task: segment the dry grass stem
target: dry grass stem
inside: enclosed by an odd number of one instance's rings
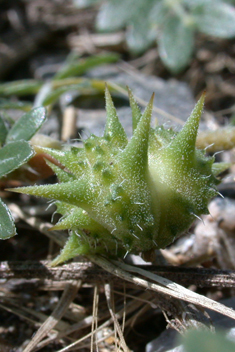
[[[114,311],[114,306],[112,297],[113,295],[112,290],[110,284],[105,284],[105,291],[106,299],[109,311],[114,323],[115,331],[118,335],[120,340],[120,344],[124,352],[128,352],[130,351],[126,344],[123,334],[123,332],[118,320]]]
[[[66,287],[57,305],[52,313],[48,318],[41,326],[28,345],[25,349],[24,352],[31,352],[43,338],[45,336],[56,326],[58,322],[62,317],[75,297],[79,288],[81,285],[81,281],[74,281],[69,284]]]
[[[99,265],[104,268],[104,269],[125,280],[134,283],[139,286],[179,299],[195,304],[195,305],[210,309],[217,312],[227,316],[235,320],[235,311],[232,309],[225,306],[206,297],[191,291],[169,280],[154,274],[150,273],[145,270],[119,262],[112,262],[102,257],[98,256],[91,256],[90,254],[89,258],[95,263]],[[142,276],[150,279],[151,281],[148,281],[141,278]],[[132,275],[130,272],[136,272],[139,276]],[[153,283],[152,281],[157,282],[157,284]]]

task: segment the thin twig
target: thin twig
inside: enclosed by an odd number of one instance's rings
[[[128,265],[124,263],[118,262],[113,262],[103,257],[96,255],[89,255],[89,259],[106,270],[126,281],[131,282],[136,285],[157,292],[164,294],[168,296],[183,300],[194,304],[200,307],[207,308],[220,313],[229,317],[235,319],[235,312],[234,310],[223,305],[204,296],[191,291],[176,283],[158,275],[150,273],[147,271],[134,266]],[[130,274],[132,272],[137,273],[138,276]],[[143,276],[149,279],[149,280],[142,279]]]
[[[88,284],[102,283],[105,281],[111,282],[123,286],[123,281],[110,273],[88,261],[83,261],[69,264],[65,264],[58,267],[50,267],[48,261],[10,261],[0,262],[0,279],[31,279],[48,280],[60,282],[72,280],[81,280]],[[167,266],[143,265],[135,267],[144,269],[149,272],[168,278],[186,286],[194,284],[200,287],[235,287],[235,271],[197,268],[190,268]]]
[[[96,284],[94,288],[93,302],[92,317],[93,315],[91,331],[92,333],[91,337],[91,341],[90,352],[93,352],[94,348],[94,337],[96,338],[96,342],[97,340],[96,332],[98,325],[98,313],[99,295],[99,286]]]

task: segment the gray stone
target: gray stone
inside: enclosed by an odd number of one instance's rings
[[[173,79],[166,81],[160,78],[152,76],[146,76],[140,73],[135,73],[134,75],[130,75],[127,73],[119,72],[118,69],[106,65],[105,67],[97,68],[89,72],[89,78],[93,78],[100,79],[123,86],[129,86],[135,96],[148,102],[153,92],[155,92],[154,105],[165,112],[185,121],[190,114],[193,108],[195,103],[191,93],[190,89],[186,83],[180,82]],[[79,127],[85,127],[86,134],[94,133],[99,135],[102,133],[105,123],[105,114],[98,114],[96,119],[91,112],[91,122],[89,122],[89,117],[87,113],[79,115]],[[119,117],[129,137],[132,133],[131,112],[130,107],[117,108]],[[153,112],[152,124],[156,123],[156,119],[159,125],[163,124],[167,127],[173,126],[177,129],[181,126],[169,118],[162,115],[161,113]]]

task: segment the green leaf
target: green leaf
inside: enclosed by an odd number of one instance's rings
[[[62,94],[63,94],[70,91],[80,91],[83,89],[87,88],[91,88],[89,81],[82,81],[81,83],[72,85],[65,85],[61,87],[55,89],[48,93],[46,97],[42,102],[43,106],[47,106],[56,102]]]
[[[219,2],[222,0],[182,0],[183,5],[185,5],[185,7],[189,8],[194,9],[199,6],[203,6],[202,7],[205,5],[209,5],[207,4],[211,5],[212,3],[212,6],[215,2]]]
[[[169,13],[169,9],[167,5],[164,1],[155,1],[153,4],[153,6],[149,14],[149,19],[151,23],[152,27],[154,27],[156,31],[160,29],[165,22],[167,17]]]
[[[232,6],[223,2],[218,1],[211,4],[206,4],[202,7],[195,9],[194,14],[194,18],[196,23],[198,27],[198,30],[208,35],[221,38],[230,38],[235,37],[235,10],[234,6]]]
[[[192,55],[193,50],[194,38],[194,30],[191,26],[187,26],[183,23],[179,17],[175,17],[171,16],[166,22],[161,34],[159,35],[158,40],[159,55],[164,63],[173,73],[177,73],[186,67],[189,62]]]
[[[31,110],[32,108],[32,103],[28,102],[18,101],[12,101],[8,99],[1,98],[0,101],[0,109],[13,109],[25,111],[25,112]]]
[[[27,161],[34,153],[34,152],[30,146],[29,143],[23,140],[19,140],[19,141],[12,142],[7,144],[2,148],[0,150],[0,177],[2,177],[14,170],[16,169]]]
[[[96,26],[98,30],[103,31],[115,31],[120,29],[124,27],[126,23],[131,16],[132,12],[131,11],[133,0],[131,0],[124,2],[120,1],[116,1],[104,3],[101,7],[96,19]]]
[[[131,0],[125,1],[115,0],[111,0],[111,1],[104,3],[101,7],[99,12],[97,16],[96,27],[97,25],[98,30],[105,31],[114,31],[122,28],[126,25],[135,24],[141,22],[145,23],[146,19],[148,19],[148,15],[151,10],[152,6],[156,0],[149,0],[145,1],[141,0]]]
[[[7,143],[10,142],[23,139],[26,140],[30,140],[30,139],[37,131],[41,126],[45,120],[46,118],[46,112],[45,108],[41,107],[37,108],[36,108],[25,114],[19,119],[18,119],[12,127],[7,136],[6,141]]]
[[[226,338],[224,334],[220,333],[218,333],[214,334],[208,331],[202,331],[192,330],[186,334],[183,345],[184,347],[185,352],[199,352],[197,351],[204,352],[230,352],[235,351],[235,344],[227,339]]]
[[[73,0],[73,5],[79,8],[85,8],[90,6],[98,2],[101,2],[101,0]]]
[[[156,3],[156,0],[150,0],[146,1],[138,0],[121,1],[117,0],[111,0],[111,1],[102,5],[99,13],[97,17],[97,28],[102,31],[112,31],[127,27],[127,31],[126,36],[128,46],[133,53],[140,53],[147,49],[154,41],[156,36],[155,29],[153,28],[149,19],[152,8],[152,5]]]
[[[147,23],[143,21],[140,21],[131,25],[130,25],[127,31],[126,36],[127,44],[131,52],[138,54],[144,52],[150,45],[154,43],[156,35],[156,33],[150,30],[150,24],[148,27],[148,23]]]
[[[223,0],[227,3],[235,4],[235,0]]]
[[[14,81],[1,84],[0,85],[0,95],[6,96],[15,95],[19,96],[22,95],[33,94],[37,93],[41,86],[42,86],[42,82],[38,80],[29,79],[25,79],[25,80]]]
[[[10,211],[6,205],[0,200],[0,239],[7,239],[16,235],[16,229],[15,227],[13,218]]]
[[[4,122],[4,121],[0,115],[0,147],[4,144],[8,131]]]
[[[65,66],[55,75],[54,79],[59,79],[66,78],[74,76],[82,75],[83,74],[88,70],[99,65],[116,62],[119,58],[119,55],[118,55],[114,53],[108,53],[110,54],[105,54],[93,56],[70,63]]]

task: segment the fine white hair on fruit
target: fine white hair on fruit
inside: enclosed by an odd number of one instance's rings
[[[207,205],[210,199],[219,194],[215,186],[219,183],[216,176],[227,168],[228,164],[214,163],[214,157],[205,156],[205,150],[199,150],[195,147],[199,124],[204,102],[204,94],[200,99],[182,129],[178,132],[158,126],[154,129],[150,127],[153,103],[153,95],[143,114],[139,108],[130,90],[129,97],[132,113],[133,137],[128,140],[124,129],[120,122],[109,91],[105,90],[107,118],[103,136],[99,137],[92,135],[83,141],[83,146],[70,146],[61,151],[53,149],[37,147],[58,162],[55,166],[52,162],[47,162],[56,174],[60,182],[56,184],[16,188],[15,191],[48,198],[55,201],[58,213],[62,214],[62,218],[53,228],[57,230],[69,229],[70,237],[59,255],[52,264],[57,264],[79,255],[94,254],[98,253],[108,256],[124,257],[129,253],[137,254],[142,253],[147,255],[157,248],[164,248],[189,228],[194,218],[201,219],[200,215],[208,213]]]

